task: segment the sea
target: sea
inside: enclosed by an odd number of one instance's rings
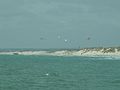
[[[92,57],[72,56],[60,56],[34,55],[19,55],[15,54],[13,55],[0,55],[0,90],[120,90],[120,58],[98,57]]]

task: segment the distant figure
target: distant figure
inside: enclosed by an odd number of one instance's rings
[[[79,45],[78,49],[82,48],[80,47]]]
[[[88,37],[87,40],[90,40],[92,38]]]
[[[40,36],[40,40],[45,40],[45,38],[41,37]]]

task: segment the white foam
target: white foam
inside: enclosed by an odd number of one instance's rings
[[[10,51],[6,52],[8,51],[4,52],[0,52],[0,55],[42,55],[57,56],[78,56],[93,57],[107,57],[111,58],[120,59],[120,51],[115,52],[111,52],[103,53],[103,51],[101,50],[97,51],[95,50],[91,50],[84,49],[80,50],[76,51],[78,50],[65,50],[51,51],[53,52],[47,51],[12,51],[8,52]]]
[[[49,76],[49,73],[44,74],[47,76]]]

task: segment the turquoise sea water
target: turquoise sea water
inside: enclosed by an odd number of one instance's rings
[[[120,90],[120,61],[119,59],[113,60],[115,59],[104,58],[96,57],[98,58],[74,57],[66,57],[46,56],[33,56],[15,55],[0,55],[0,90]]]

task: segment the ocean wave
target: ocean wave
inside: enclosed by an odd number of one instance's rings
[[[71,51],[63,50],[61,51],[10,51],[0,52],[0,55],[45,55],[58,56],[62,56],[67,55],[69,55],[67,56],[72,55],[73,52]]]
[[[41,55],[45,56],[43,55],[52,56],[78,56],[93,57],[103,57],[109,59],[114,59],[112,58],[116,59],[120,59],[120,52],[117,52],[111,53],[112,52],[108,53],[104,53],[100,51],[94,51],[90,50],[92,51],[80,50],[56,50],[52,51],[48,50],[44,51],[34,51],[30,50],[32,51],[28,50],[30,51],[24,51],[26,50],[22,51],[15,50],[17,51],[0,51],[0,55],[37,55],[41,56],[39,55],[43,56]]]

